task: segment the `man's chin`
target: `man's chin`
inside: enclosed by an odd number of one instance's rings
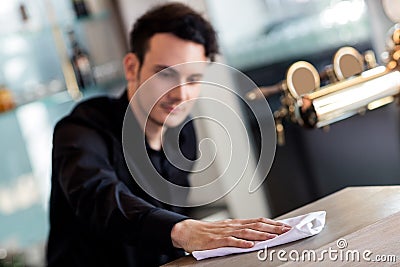
[[[164,126],[165,127],[169,128],[173,128],[178,126],[185,120],[183,119],[178,120],[176,119],[172,119],[174,120],[169,120],[165,121]]]
[[[187,116],[177,116],[171,115],[167,117],[164,122],[164,126],[168,128],[171,128],[179,126],[182,122],[183,123]]]
[[[181,114],[179,116],[175,115],[171,115],[161,118],[155,118],[151,116],[148,117],[148,120],[160,126],[171,128],[179,126],[187,117],[189,115],[185,115]]]

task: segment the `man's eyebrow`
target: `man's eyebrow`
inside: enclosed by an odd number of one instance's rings
[[[204,75],[203,73],[195,73],[193,74],[192,74],[188,77],[191,78],[202,79]]]
[[[155,65],[154,67],[154,71],[157,73],[163,71],[169,71],[174,73],[175,74],[179,74],[179,72],[174,68],[170,66],[164,65]],[[203,73],[194,73],[190,75],[187,77],[201,79],[204,75]]]
[[[169,69],[168,71],[172,71],[176,73],[178,72],[172,68],[169,67],[171,66],[163,65],[155,65],[154,70],[155,72],[159,72],[164,70]]]

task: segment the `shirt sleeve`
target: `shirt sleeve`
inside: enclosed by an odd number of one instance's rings
[[[53,138],[53,166],[57,171],[56,179],[73,212],[81,224],[97,234],[131,244],[140,245],[154,244],[163,251],[172,249],[171,233],[172,227],[177,223],[188,218],[179,214],[163,209],[154,206],[133,194],[123,181],[119,179],[111,164],[107,141],[96,130],[80,125],[69,123],[57,126]]]

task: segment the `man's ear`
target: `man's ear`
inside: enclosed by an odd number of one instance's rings
[[[126,54],[123,61],[125,77],[128,82],[136,82],[137,76],[138,78],[140,63],[138,57],[133,53],[129,53],[127,54]]]

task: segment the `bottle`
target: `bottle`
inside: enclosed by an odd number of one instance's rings
[[[21,19],[23,23],[27,23],[29,19],[29,18],[25,4],[21,3],[20,5],[19,3],[19,11]]]
[[[71,60],[79,88],[82,89],[86,89],[91,86],[95,85],[95,79],[93,74],[91,62],[89,56],[81,46],[80,46],[75,37],[75,33],[72,29],[69,33],[69,37],[71,44],[72,51],[71,56]]]
[[[88,10],[86,4],[84,0],[72,0],[73,8],[77,18],[79,19],[80,18],[87,17],[89,15],[89,11]]]
[[[21,1],[17,6],[17,12],[19,16],[19,22],[20,30],[25,31],[37,31],[40,29],[41,25],[41,20],[42,19],[37,16],[35,16],[35,7]]]
[[[6,86],[2,85],[0,85],[0,113],[8,111],[14,108],[15,106],[15,102],[13,96],[11,92]]]

